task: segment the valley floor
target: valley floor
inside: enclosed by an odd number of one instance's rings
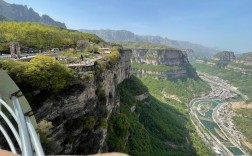
[[[199,97],[194,99],[190,101],[190,110],[191,120],[196,128],[200,136],[207,145],[211,146],[212,150],[218,155],[248,155],[243,148],[241,144],[244,138],[241,132],[237,131],[233,123],[232,116],[233,118],[233,113],[230,108],[231,106],[230,99],[235,98],[243,95],[234,87],[217,77],[202,73],[199,73],[200,77],[207,82],[208,82],[212,89],[211,93],[206,96]]]

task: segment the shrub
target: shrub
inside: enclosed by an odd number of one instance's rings
[[[49,136],[48,138],[47,136],[49,132],[53,127],[52,122],[45,120],[43,120],[39,122],[38,125],[38,132],[40,135],[40,139],[41,143],[47,145],[45,144],[49,144],[52,140]]]
[[[100,121],[100,127],[104,129],[108,128],[107,127],[107,119],[106,118],[102,118]]]
[[[113,64],[114,64],[119,60],[120,56],[120,54],[117,49],[113,48],[110,48],[111,53],[109,54],[108,55],[109,61]]]
[[[53,92],[57,92],[64,88],[73,81],[73,77],[74,73],[72,70],[61,64],[56,60],[53,57],[41,55],[39,55],[35,57],[29,62],[20,62],[8,60],[0,61],[0,67],[8,71],[8,73],[12,78],[19,86],[21,89],[25,89],[29,88],[29,90],[52,90]]]
[[[95,118],[91,116],[87,117],[85,117],[84,120],[83,124],[84,128],[85,129],[90,130],[95,126],[96,122]]]

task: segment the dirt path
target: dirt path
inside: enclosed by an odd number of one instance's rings
[[[252,104],[246,104],[246,103],[242,101],[243,102],[231,102],[232,106],[232,108],[233,110],[238,109],[243,109],[241,108],[248,109],[252,109]]]

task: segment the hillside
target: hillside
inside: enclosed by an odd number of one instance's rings
[[[26,22],[1,22],[0,25],[0,32],[1,38],[0,47],[0,51],[7,52],[9,52],[9,42],[14,42],[12,41],[18,42],[22,45],[21,50],[24,48],[33,48],[42,50],[46,50],[57,47],[58,48],[62,48],[64,44],[65,45],[76,48],[75,47],[77,43],[77,42],[81,40],[85,40],[93,44],[97,44],[101,42],[104,43],[104,41],[96,35],[87,33],[83,33],[76,31],[58,28],[58,27],[44,25],[42,24]]]
[[[153,91],[159,88],[161,86],[152,87],[150,86],[158,83],[151,79],[142,79],[144,83],[142,82],[134,76],[124,81],[118,87],[121,98],[121,105],[118,113],[113,114],[108,125],[108,132],[109,136],[107,139],[108,147],[109,151],[121,151],[135,156],[146,155],[148,156],[155,155],[211,155],[207,148],[203,146],[199,137],[197,137],[196,133],[192,126],[191,126],[186,113],[184,113],[184,105],[173,99],[168,98],[162,101],[159,100]],[[169,82],[162,82],[164,83],[159,85],[164,85],[169,93],[171,88],[168,87]],[[175,88],[179,84],[173,83],[169,85]],[[150,89],[150,93],[146,87],[147,85]],[[178,98],[182,98],[179,94]],[[201,92],[194,90],[198,93]],[[183,110],[182,112],[177,109]],[[196,85],[194,89],[197,89]],[[203,87],[201,91],[204,91]],[[160,91],[158,94],[161,95]],[[181,89],[181,91],[186,88]]]
[[[137,35],[129,31],[125,30],[92,30],[82,29],[79,31],[93,33],[97,35],[105,40],[109,42],[124,41],[143,42],[149,42],[158,44],[165,45],[179,49],[191,49],[194,51],[194,55],[197,57],[202,57],[211,56],[218,51],[212,48],[206,47],[198,44],[194,44],[189,42],[183,41],[178,41],[169,39],[165,37],[157,36],[147,36]]]
[[[10,19],[15,21],[24,22],[35,22],[44,24],[49,25],[58,26],[56,27],[66,28],[65,24],[54,20],[50,17],[47,15],[43,15],[41,16],[31,8],[28,8],[27,6],[15,4],[10,4],[4,1],[5,0],[0,0],[0,14],[1,14]]]

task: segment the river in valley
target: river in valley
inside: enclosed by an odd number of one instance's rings
[[[205,96],[200,97],[193,99],[190,103],[190,109],[191,119],[196,128],[199,135],[203,140],[214,152],[217,155],[229,156],[230,155],[237,156],[248,155],[243,149],[240,142],[243,136],[240,132],[236,130],[232,122],[231,116],[229,119],[230,111],[230,100],[239,98],[243,95],[234,87],[230,85],[226,82],[222,80],[217,77],[211,76],[203,73],[199,73],[200,77],[207,82],[208,82],[212,89],[211,93]]]

